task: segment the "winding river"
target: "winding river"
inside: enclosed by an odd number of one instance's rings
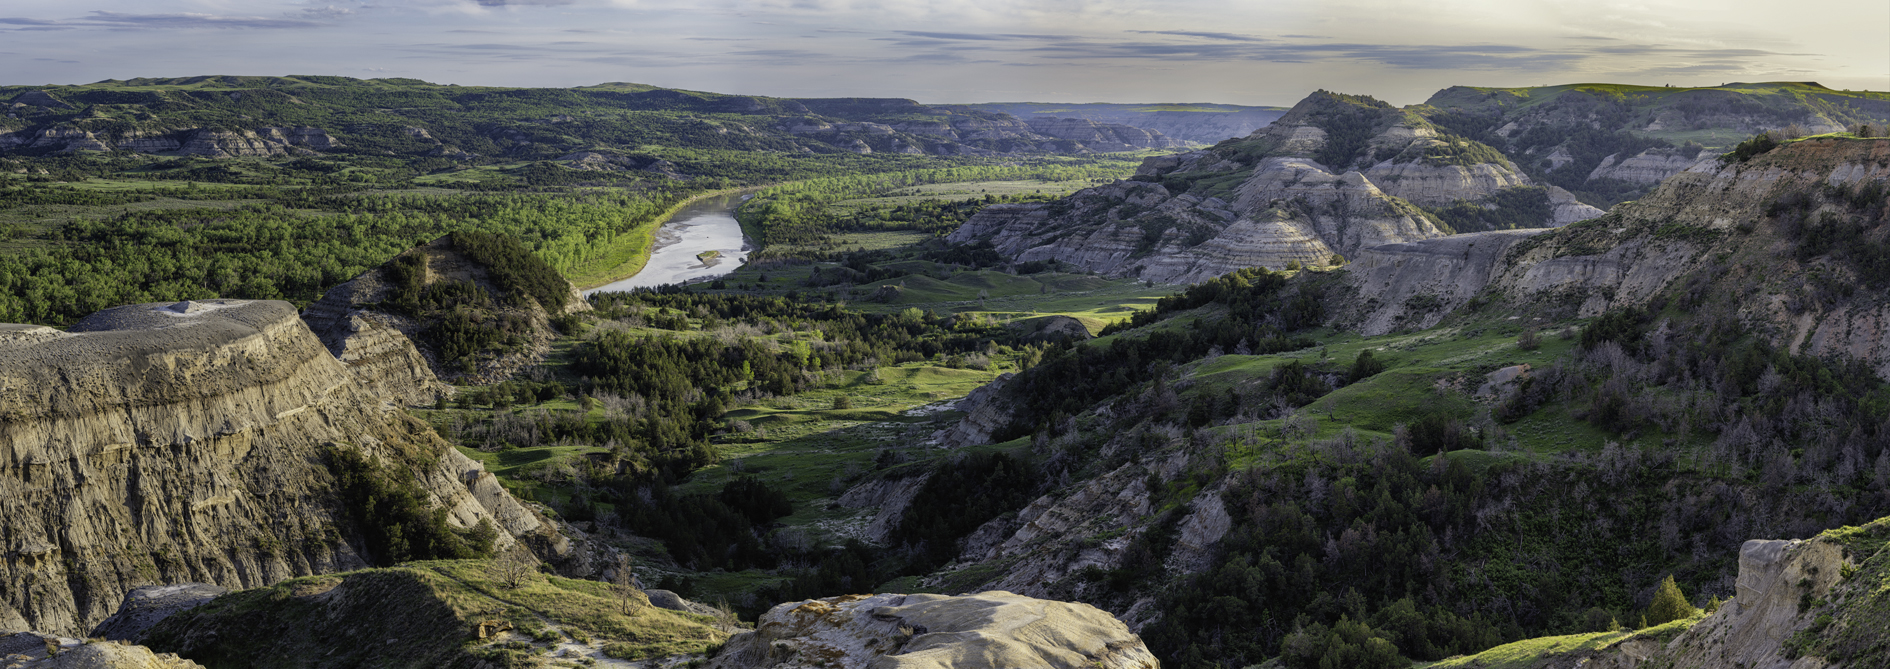
[[[624,291],[699,280],[725,275],[742,265],[753,244],[744,236],[733,214],[744,199],[742,194],[731,193],[707,198],[688,205],[674,214],[657,232],[654,249],[647,264],[633,277],[583,291],[584,296],[599,292]]]

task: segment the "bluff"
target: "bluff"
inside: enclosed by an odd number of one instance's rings
[[[1697,88],[1604,84],[1582,84],[1518,88],[1451,87],[1440,91],[1414,110],[1441,125],[1501,149],[1536,180],[1574,191],[1590,204],[1605,207],[1642,196],[1653,186],[1758,132],[1769,131],[1800,135],[1838,132],[1863,124],[1880,128],[1890,120],[1890,103],[1864,92],[1838,91],[1810,82],[1737,83]]]
[[[1036,103],[980,103],[965,106],[989,111],[1006,113],[1027,121],[1037,118],[1075,118],[1110,124],[1119,124],[1156,132],[1180,141],[1211,145],[1230,138],[1244,137],[1276,120],[1286,112],[1286,108],[1197,103],[1184,104]]]
[[[443,237],[404,252],[393,259],[329,290],[321,299],[310,304],[301,316],[332,354],[347,363],[359,382],[383,396],[411,405],[426,405],[452,392],[441,378],[479,385],[499,382],[543,358],[556,334],[553,318],[591,310],[575,287],[517,241],[492,235],[462,233]]]
[[[964,106],[931,106],[900,98],[778,98],[696,92],[620,83],[566,89],[448,86],[407,79],[364,80],[322,76],[262,77],[202,76],[189,78],[110,80],[78,86],[0,86],[7,114],[0,118],[0,155],[53,156],[101,152],[220,158],[341,154],[446,158],[464,162],[560,161],[582,170],[647,170],[679,179],[689,175],[649,166],[660,159],[639,152],[652,145],[790,153],[887,153],[937,155],[1082,153],[1182,146],[1158,130],[1103,120],[1078,119],[1041,128],[1008,113]]]
[[[1890,140],[1833,137],[1792,142],[1743,162],[1705,161],[1671,178],[1643,199],[1621,205],[1606,216],[1556,230],[1493,232],[1378,247],[1361,254],[1342,276],[1349,296],[1339,302],[1335,324],[1370,334],[1429,327],[1473,301],[1553,317],[1592,317],[1610,309],[1677,305],[1689,311],[1723,313],[1793,352],[1858,358],[1890,377],[1890,301],[1880,289],[1888,278],[1879,261],[1890,196]]]
[[[0,326],[0,536],[6,537],[0,575],[0,627],[79,635],[110,615],[127,591],[142,585],[195,582],[246,589],[301,575],[361,568],[376,559],[366,551],[326,460],[331,448],[357,449],[414,472],[418,484],[454,528],[471,528],[484,521],[499,529],[494,548],[506,552],[523,539],[548,555],[573,552],[569,541],[503,491],[491,475],[445,443],[424,424],[382,403],[308,330],[289,303],[272,301],[209,300],[119,307],[90,315],[65,332],[34,326]]]
[[[1320,92],[1305,99],[1274,123],[1244,139],[1227,141],[1207,150],[1147,159],[1132,180],[1087,189],[1055,203],[995,206],[982,210],[947,239],[958,244],[986,240],[1017,261],[1057,260],[1105,274],[1171,283],[1193,283],[1243,267],[1324,266],[1373,246],[1441,237],[1453,230],[1443,217],[1424,208],[1472,212],[1455,216],[1459,226],[1539,227],[1563,224],[1601,214],[1558,189],[1536,187],[1500,153],[1478,142],[1444,133],[1418,115],[1366,97]],[[1508,206],[1500,225],[1487,213]]]

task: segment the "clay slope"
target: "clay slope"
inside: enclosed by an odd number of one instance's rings
[[[1794,142],[1740,164],[1703,163],[1669,180],[1644,199],[1619,206],[1605,217],[1552,231],[1487,233],[1369,249],[1348,268],[1343,281],[1355,292],[1338,310],[1337,324],[1372,334],[1429,327],[1474,299],[1563,316],[1589,317],[1613,308],[1676,304],[1690,312],[1721,311],[1799,353],[1842,354],[1865,361],[1890,376],[1890,299],[1883,290],[1886,278],[1872,260],[1886,241],[1886,188],[1890,188],[1890,139],[1829,138]]]
[[[1521,220],[1531,226],[1558,225],[1601,214],[1558,189],[1537,189],[1498,152],[1473,141],[1444,134],[1422,118],[1369,98],[1321,92],[1307,98],[1277,121],[1243,140],[1224,142],[1209,150],[1147,159],[1133,180],[1085,190],[1054,204],[987,207],[950,236],[952,242],[992,241],[1001,252],[1020,261],[1057,260],[1109,275],[1172,283],[1191,283],[1250,266],[1325,265],[1377,245],[1421,240],[1446,235],[1451,229],[1421,207],[1467,206],[1486,211],[1499,193],[1521,192],[1537,205],[1535,217]]]
[[[570,545],[502,490],[490,474],[439,439],[425,424],[381,404],[327,351],[284,301],[211,301],[123,306],[88,316],[66,333],[32,325],[0,327],[0,532],[6,557],[0,572],[0,627],[80,635],[108,616],[129,589],[144,585],[199,581],[234,588],[256,587],[294,576],[364,567],[369,562],[336,492],[324,453],[332,445],[361,449],[413,470],[434,501],[449,510],[448,523],[465,529],[487,519],[500,529],[498,548],[511,548],[515,536],[530,537],[547,551]]]
[[[358,381],[382,397],[410,405],[428,405],[453,391],[441,379],[476,385],[497,383],[543,358],[556,334],[551,321],[555,317],[591,310],[576,288],[540,261],[533,264],[550,294],[533,296],[525,285],[509,285],[508,277],[456,245],[454,236],[446,236],[420,246],[329,290],[322,299],[310,304],[302,316],[330,352],[350,366]],[[452,359],[443,349],[445,330],[471,328],[491,333],[497,342]],[[465,317],[443,326],[444,322],[460,315]]]

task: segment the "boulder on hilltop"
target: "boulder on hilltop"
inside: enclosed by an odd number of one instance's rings
[[[1035,599],[999,590],[968,595],[900,594],[856,595],[782,603],[761,616],[756,630],[733,637],[709,665],[711,669],[759,669],[769,667],[836,667],[840,669],[991,669],[1021,667],[1060,669],[1158,669],[1159,663],[1136,635],[1110,614],[1087,604]]]

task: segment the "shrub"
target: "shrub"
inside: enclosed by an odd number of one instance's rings
[[[1678,587],[1671,573],[1659,585],[1645,615],[1645,626],[1655,626],[1676,620],[1689,618],[1697,614],[1698,610],[1691,605]]]
[[[849,397],[845,395],[839,395],[832,398],[832,409],[837,410],[844,410],[853,408]]]
[[[1763,154],[1777,148],[1780,144],[1770,132],[1763,132],[1735,146],[1734,150],[1721,156],[1719,161],[1723,164],[1743,163],[1755,156]]]
[[[1376,359],[1371,349],[1367,349],[1360,352],[1354,361],[1348,373],[1348,382],[1356,382],[1380,373],[1385,370],[1385,363]]]

